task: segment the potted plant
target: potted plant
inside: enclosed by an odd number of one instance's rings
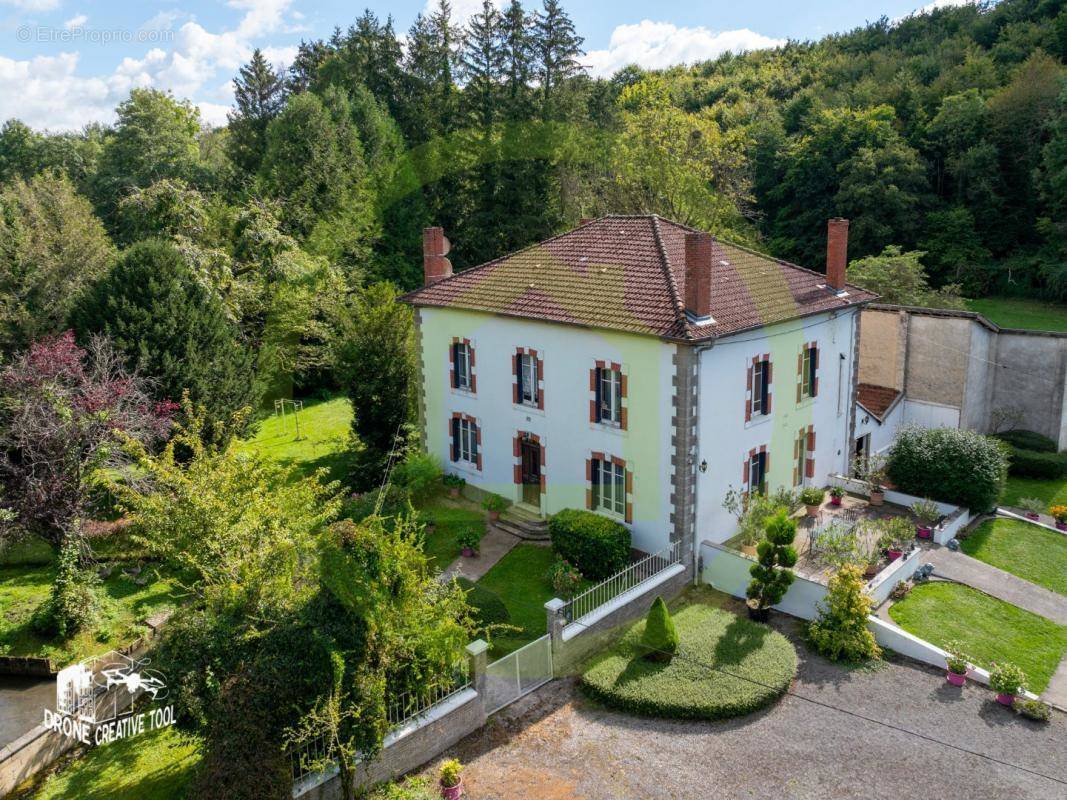
[[[1046,506],[1044,502],[1037,498],[1027,497],[1019,500],[1018,505],[1023,510],[1026,517],[1033,521],[1039,521],[1041,513],[1045,510]]]
[[[450,473],[444,476],[442,480],[444,485],[448,490],[449,496],[453,498],[458,498],[462,489],[466,483],[465,479],[458,475]]]
[[[460,761],[456,759],[448,759],[440,765],[440,781],[441,797],[445,800],[459,800],[463,794],[462,771],[463,767]]]
[[[842,499],[845,493],[841,487],[835,486],[830,488],[829,492],[830,498],[830,504],[833,506],[838,507],[842,505]]]
[[[818,513],[820,507],[825,497],[825,490],[815,487],[805,487],[800,494],[800,500],[805,506],[808,517],[815,517]]]
[[[1067,531],[1067,505],[1054,505],[1049,508],[1049,512],[1055,521],[1055,526],[1058,530]]]
[[[910,510],[917,519],[919,523],[916,527],[916,534],[918,538],[927,539],[932,539],[934,527],[937,522],[941,517],[940,511],[936,504],[928,498],[916,502],[912,505]]]
[[[887,464],[885,458],[881,456],[873,455],[864,460],[857,459],[854,471],[858,478],[867,485],[869,494],[869,503],[873,506],[880,506],[884,504],[884,486],[887,476]]]
[[[461,531],[457,539],[459,544],[462,549],[462,555],[469,558],[477,556],[483,532],[473,527],[468,527]]]
[[[482,501],[482,507],[488,512],[489,520],[494,521],[498,520],[501,513],[507,508],[508,504],[506,500],[501,496],[490,492]]]
[[[881,555],[878,549],[873,549],[864,555],[861,565],[864,570],[863,574],[864,578],[869,579],[874,578],[878,573],[881,560]]]
[[[1015,699],[1013,705],[1013,709],[1021,715],[1029,719],[1040,722],[1049,722],[1051,719],[1051,708],[1048,704],[1038,700],[1034,700],[1020,697]]]
[[[1019,667],[1009,662],[1001,664],[993,664],[990,674],[989,685],[997,694],[997,702],[1003,705],[1011,707],[1017,694],[1024,689],[1025,681],[1025,675]]]
[[[946,662],[947,666],[946,679],[951,685],[961,686],[965,684],[967,674],[971,666],[960,642],[953,641],[946,644]]]
[[[878,520],[876,523],[882,532],[878,540],[878,546],[880,550],[884,551],[890,562],[894,561],[902,557],[914,538],[914,530],[910,523],[901,516]]]

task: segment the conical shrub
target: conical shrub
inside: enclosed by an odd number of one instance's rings
[[[646,652],[645,656],[648,660],[669,662],[677,650],[679,639],[676,628],[665,603],[661,597],[657,596],[651,607],[647,617],[645,629],[640,643]]]

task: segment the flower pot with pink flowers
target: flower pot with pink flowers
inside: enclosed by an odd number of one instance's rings
[[[834,486],[830,488],[829,493],[831,506],[840,507],[842,504],[843,497],[845,493],[841,487]]]
[[[458,759],[448,759],[442,763],[439,772],[441,797],[445,800],[459,800],[463,794],[463,787],[462,774],[463,766]]]
[[[946,644],[946,662],[947,666],[946,679],[951,685],[962,687],[966,682],[967,674],[971,666],[960,642],[953,641]]]
[[[917,520],[916,531],[916,537],[923,539],[932,539],[935,526],[942,516],[938,507],[931,499],[927,498],[913,504],[910,509]]]
[[[1025,683],[1026,677],[1022,669],[1010,662],[1005,662],[1000,664],[993,664],[990,672],[989,685],[997,694],[996,698],[998,703],[1009,707],[1013,705],[1016,696],[1025,690]]]
[[[1049,513],[1054,519],[1056,529],[1063,531],[1067,531],[1067,505],[1054,505],[1049,508]]]
[[[1023,511],[1027,519],[1034,521],[1039,521],[1041,513],[1046,510],[1046,505],[1041,499],[1030,497],[1019,499],[1018,505]]]

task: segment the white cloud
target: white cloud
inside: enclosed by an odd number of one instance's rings
[[[70,30],[84,26],[88,19],[87,15],[83,14],[79,14],[65,21],[63,26],[67,29]]]
[[[934,1],[917,9],[916,14],[928,13],[938,9],[952,7],[974,4],[978,0],[934,0]]]
[[[457,26],[465,26],[472,17],[482,11],[483,0],[452,0],[451,5],[451,19],[453,24]],[[439,6],[439,0],[427,0],[421,14],[427,17],[435,13]],[[504,0],[493,0],[493,4],[498,10],[502,10],[504,6]]]
[[[583,60],[594,76],[609,76],[622,67],[635,63],[644,68],[655,69],[716,58],[726,52],[740,52],[777,47],[785,44],[786,40],[772,38],[747,29],[715,32],[703,27],[679,27],[669,23],[644,20],[638,24],[620,25],[614,29],[607,49],[589,51]]]
[[[82,76],[77,73],[79,54],[75,52],[20,61],[0,56],[0,120],[17,117],[33,127],[60,130],[77,129],[90,122],[108,122],[114,119],[114,109],[135,87],[150,87],[172,91],[178,98],[191,98],[198,104],[203,121],[215,125],[224,124],[233,99],[232,75],[251,58],[255,40],[286,29],[286,17],[292,0],[228,0],[228,5],[245,12],[233,30],[212,33],[193,20],[186,21],[175,32],[165,49],[157,46],[140,58],[124,57],[110,75]],[[142,30],[170,30],[178,20],[189,16],[181,12],[164,11],[143,23]],[[266,57],[278,67],[291,64],[296,54],[296,47],[263,47]],[[84,24],[87,18],[83,14],[67,21],[68,28]],[[8,3],[49,2],[53,0],[0,0]]]
[[[28,11],[42,11],[53,10],[59,6],[59,0],[0,0],[0,5],[6,5]]]

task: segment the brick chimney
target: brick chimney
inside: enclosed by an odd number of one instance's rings
[[[582,217],[579,222],[579,226],[584,226],[594,221],[594,218]]]
[[[685,235],[685,304],[686,313],[698,320],[711,318],[711,276],[714,239],[710,234],[699,232],[690,232]]]
[[[452,264],[446,256],[450,249],[450,244],[441,227],[427,227],[423,232],[424,272],[424,285],[428,286],[452,275]]]
[[[828,219],[826,273],[828,285],[839,292],[845,288],[846,276],[849,220],[841,218]]]

